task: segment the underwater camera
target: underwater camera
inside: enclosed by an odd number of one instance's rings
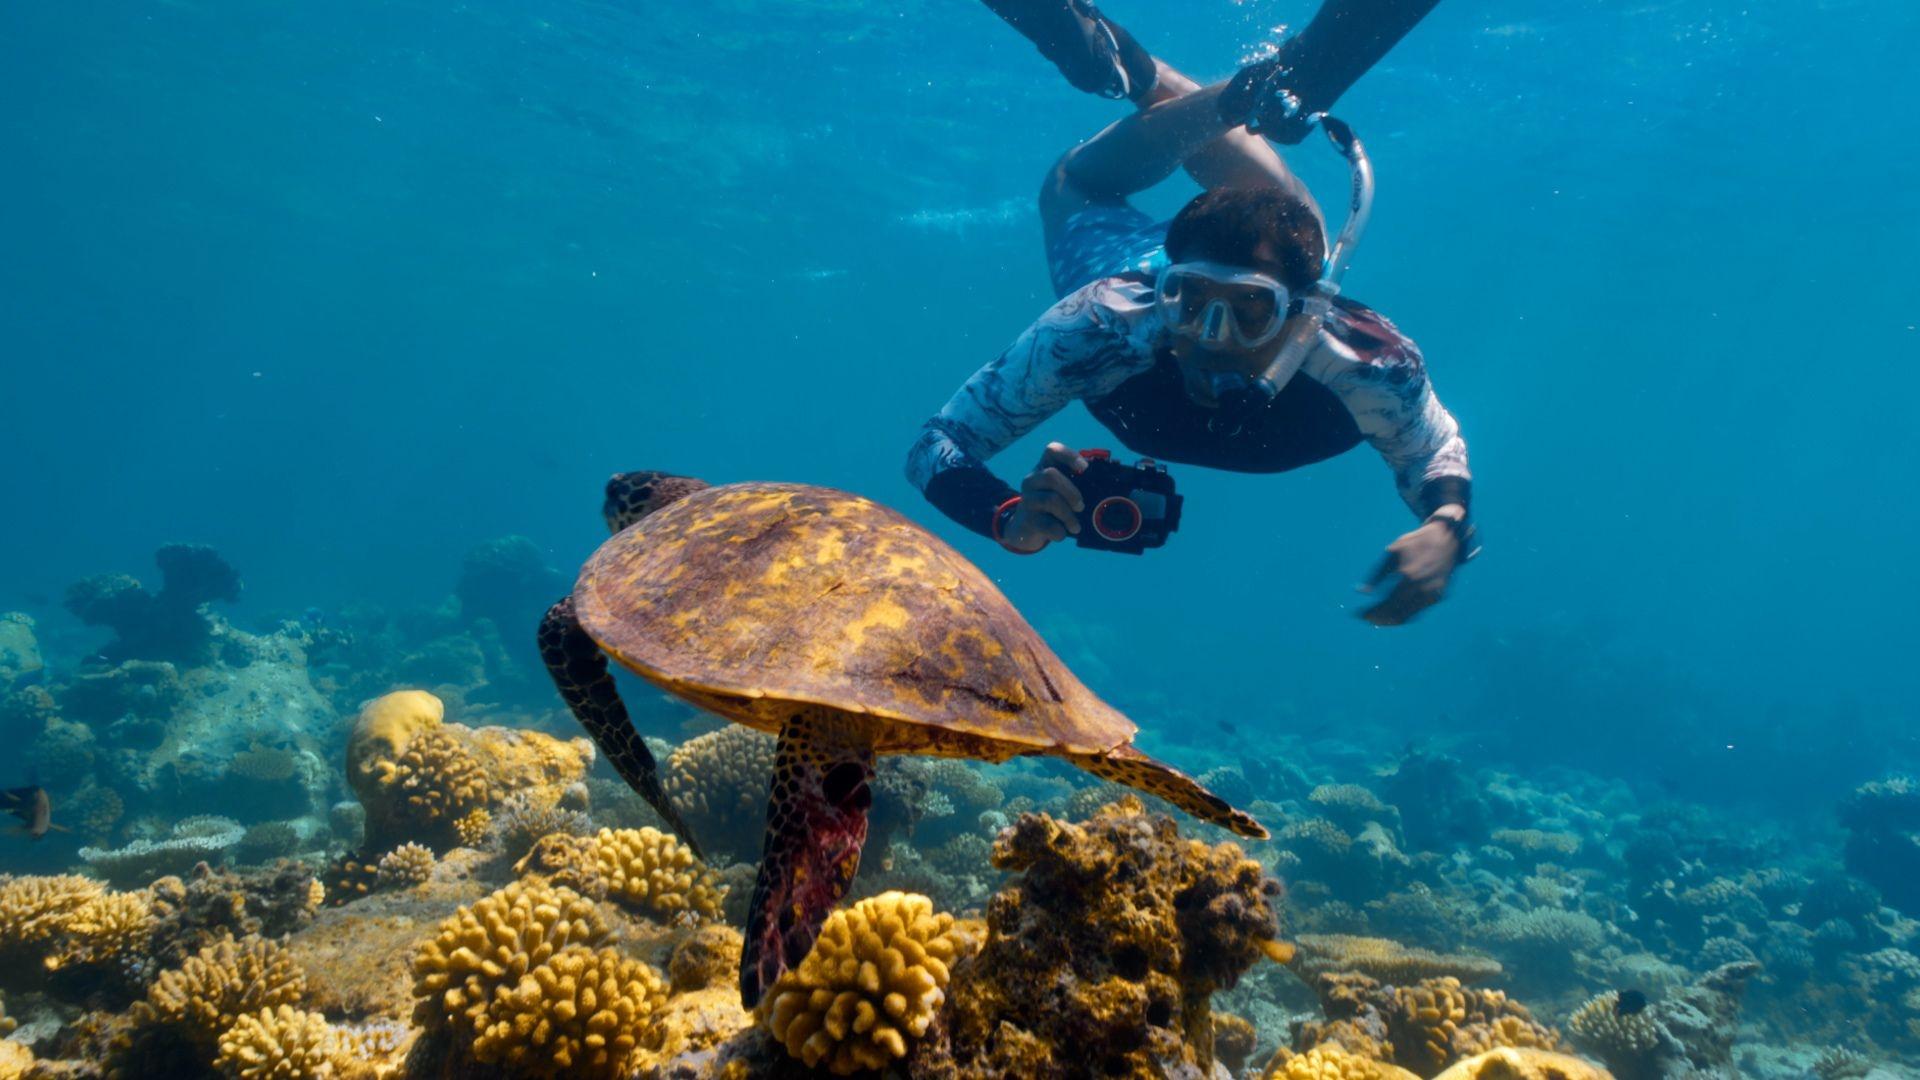
[[[1078,516],[1081,527],[1076,537],[1078,546],[1138,555],[1150,547],[1160,547],[1179,526],[1182,499],[1165,467],[1146,457],[1131,465],[1115,462],[1107,449],[1087,449],[1080,452],[1088,467],[1073,479],[1083,498],[1083,509]]]

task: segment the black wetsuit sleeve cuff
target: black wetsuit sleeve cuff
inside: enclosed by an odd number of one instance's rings
[[[987,469],[976,466],[959,466],[936,473],[926,484],[924,493],[929,502],[954,521],[983,536],[993,537],[993,519],[998,508],[1018,493]]]
[[[1461,477],[1437,477],[1424,483],[1419,492],[1419,512],[1423,519],[1442,507],[1451,504],[1458,504],[1471,510],[1471,481]]]

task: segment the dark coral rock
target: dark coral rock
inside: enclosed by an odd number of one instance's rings
[[[318,909],[322,893],[312,872],[301,862],[281,861],[265,868],[237,872],[199,864],[187,878],[163,878],[152,885],[156,923],[150,953],[160,968],[174,967],[203,947],[225,937],[241,938],[256,934],[274,939],[308,925]]]
[[[1863,785],[1854,791],[1840,808],[1840,821],[1849,833],[1845,849],[1845,865],[1850,871],[1874,885],[1884,894],[1886,901],[1911,916],[1920,916],[1920,784],[1903,775]]]
[[[111,628],[117,637],[100,651],[109,660],[136,659],[196,663],[207,658],[212,640],[212,624],[201,608],[215,601],[236,602],[243,588],[238,573],[210,547],[172,543],[157,550],[155,560],[162,574],[162,587],[156,594],[128,575],[99,575],[74,584],[68,590],[64,606],[84,623]]]
[[[1491,811],[1480,786],[1472,782],[1459,758],[1417,750],[1408,752],[1381,774],[1376,786],[1382,799],[1399,809],[1404,825],[1404,839],[1409,848],[1417,851],[1444,850],[1483,843],[1491,833]]]
[[[462,617],[467,620],[488,619],[503,629],[537,626],[542,614],[555,598],[568,592],[569,583],[565,576],[548,564],[539,546],[524,536],[509,536],[484,542],[466,552],[455,589]]]
[[[942,1023],[914,1058],[913,1075],[968,1080],[975,1077],[1206,1076],[1214,1063],[1210,995],[1232,984],[1269,949],[1279,923],[1272,904],[1279,886],[1230,842],[1216,846],[1181,838],[1171,818],[1147,813],[1129,796],[1080,825],[1043,815],[1025,814],[995,842],[993,864],[1018,876],[988,905],[988,939],[980,953],[956,966]]]

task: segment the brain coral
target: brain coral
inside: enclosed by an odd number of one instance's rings
[[[414,958],[415,1019],[430,1031],[464,1038],[471,1058],[484,1064],[505,1064],[528,1076],[621,1076],[635,1050],[654,1037],[646,1021],[665,993],[665,984],[650,968],[603,947],[613,935],[588,898],[538,880],[515,883],[461,910],[441,924],[437,935],[422,945]]]
[[[987,906],[987,941],[978,954],[955,965],[944,1016],[945,1038],[923,1047],[930,1067],[956,1078],[1023,1076],[1205,1074],[1212,1064],[1210,995],[1233,984],[1259,957],[1276,954],[1277,916],[1270,904],[1279,887],[1231,842],[1213,846],[1181,837],[1171,818],[1147,812],[1129,795],[1081,825],[1025,813],[995,841],[993,864],[1017,875]]]
[[[1390,1063],[1377,1061],[1330,1044],[1298,1054],[1283,1049],[1278,1052],[1261,1075],[1261,1080],[1417,1080],[1417,1075]]]
[[[927,897],[890,891],[831,913],[806,960],[777,979],[761,1009],[768,1028],[793,1056],[811,1068],[823,1065],[837,1076],[878,1069],[907,1054],[909,1043],[923,1035],[943,1004],[953,962],[971,949],[971,939],[949,914],[934,912]]]
[[[1461,1061],[1438,1075],[1434,1080],[1614,1080],[1608,1073],[1575,1057],[1539,1049],[1501,1048]]]
[[[764,830],[769,780],[773,771],[775,738],[742,725],[730,725],[684,742],[668,756],[663,786],[670,799],[699,837],[705,850],[750,860],[758,854]]]
[[[604,898],[657,918],[670,919],[687,914],[708,919],[719,918],[724,890],[711,870],[695,858],[691,850],[673,836],[649,827],[640,829],[603,829],[588,839],[555,834],[541,841],[520,865],[521,872],[547,873],[555,883],[595,898]]]
[[[223,1075],[238,1080],[368,1080],[376,1074],[373,1065],[360,1059],[355,1043],[319,1014],[284,1005],[242,1015],[219,1039],[219,1053],[214,1065]]]

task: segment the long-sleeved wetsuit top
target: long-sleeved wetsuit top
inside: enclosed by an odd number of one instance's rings
[[[990,536],[995,510],[1016,492],[986,467],[993,456],[1077,399],[1130,450],[1162,461],[1249,472],[1280,472],[1332,457],[1366,441],[1385,459],[1403,500],[1420,517],[1447,503],[1467,504],[1470,482],[1466,445],[1455,420],[1434,395],[1418,347],[1380,314],[1344,298],[1337,299],[1314,350],[1270,406],[1249,423],[1230,433],[1212,431],[1217,412],[1191,402],[1169,352],[1150,281],[1131,275],[1097,280],[1057,302],[1000,356],[975,373],[923,428],[908,457],[907,476],[938,509],[969,529]]]

